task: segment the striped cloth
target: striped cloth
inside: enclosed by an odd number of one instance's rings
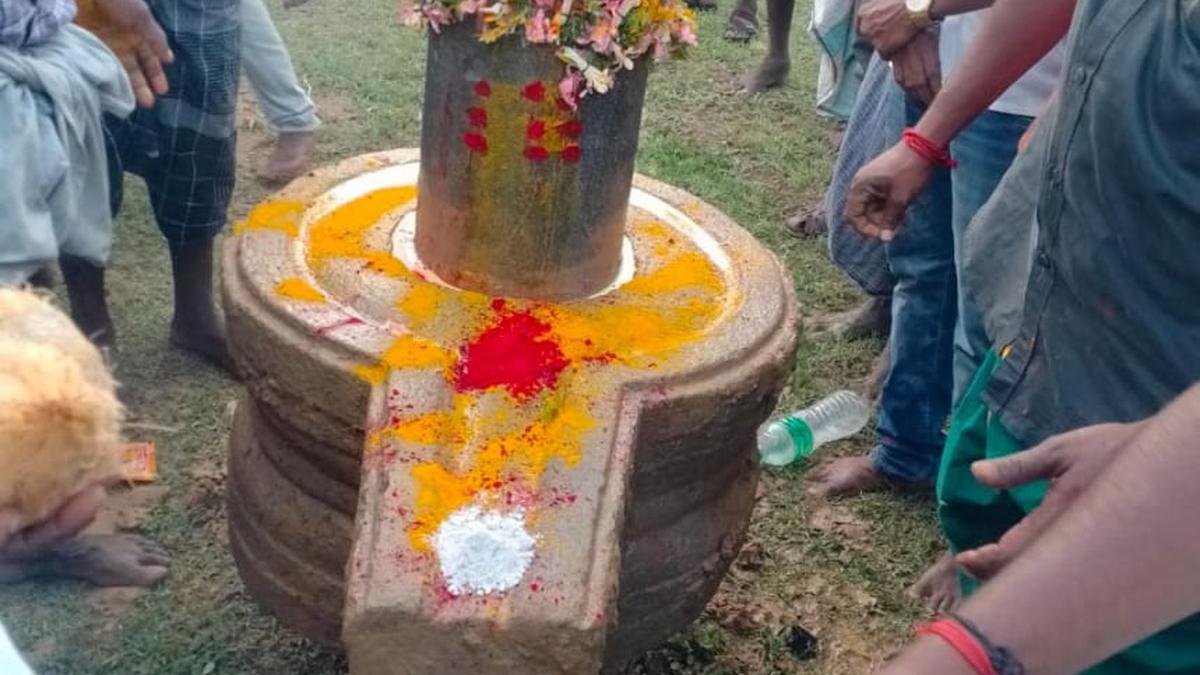
[[[139,110],[125,120],[106,117],[109,140],[112,209],[118,210],[122,199],[122,173],[128,171],[145,179],[157,224],[171,245],[179,246],[207,242],[224,227],[235,181],[236,101],[240,62],[240,0],[149,0],[155,17],[165,31],[176,60],[165,68],[170,90],[149,110]]]
[[[853,177],[862,166],[899,141],[904,124],[904,94],[894,81],[888,64],[876,55],[870,60],[844,135],[824,204],[829,234],[830,255],[834,262],[867,293],[874,295],[889,295],[895,282],[881,241],[862,237],[848,224],[843,221],[846,197]]]
[[[41,44],[56,34],[64,26],[73,20],[76,11],[75,0],[0,0],[0,47],[23,48]]]

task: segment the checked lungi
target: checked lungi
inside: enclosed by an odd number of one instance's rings
[[[224,227],[235,183],[236,105],[240,60],[240,23],[239,0],[149,0],[155,17],[165,32],[176,60],[165,67],[170,90],[149,109],[140,109],[125,120],[107,116],[111,186],[111,206],[114,213],[119,210],[123,195],[122,174],[127,171],[144,178],[157,224],[171,246],[207,243]]]

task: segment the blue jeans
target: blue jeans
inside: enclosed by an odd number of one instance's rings
[[[242,37],[242,66],[264,116],[271,127],[277,132],[306,132],[315,130],[319,124],[314,103],[299,82],[288,52],[263,0],[241,0]]]
[[[968,306],[959,290],[956,269],[957,252],[971,219],[992,193],[1016,155],[1018,141],[1032,119],[988,111],[959,135],[950,148],[959,165],[955,172],[936,170],[927,188],[908,209],[903,229],[887,247],[888,260],[897,281],[893,294],[893,320],[889,344],[892,366],[882,390],[877,432],[878,440],[872,458],[877,471],[894,480],[913,483],[931,480],[937,473],[944,441],[944,429],[954,400],[960,395],[989,346],[978,308]],[[906,114],[909,124],[916,124],[924,109],[909,99]]]

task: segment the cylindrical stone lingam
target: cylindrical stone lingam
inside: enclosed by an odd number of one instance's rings
[[[563,107],[530,113],[538,82],[550,90],[559,70],[538,80],[483,63],[442,70],[433,59],[428,76],[442,93],[439,114],[461,128],[459,151],[496,153],[497,165],[486,171],[448,150],[441,160],[404,149],[357,157],[302,178],[255,209],[228,246],[223,279],[232,350],[248,387],[230,438],[228,494],[230,538],[240,573],[251,593],[295,629],[324,642],[345,644],[353,675],[586,675],[614,672],[694,619],[711,597],[744,539],[758,481],[754,430],[771,411],[791,369],[798,319],[789,277],[773,256],[720,212],[677,189],[630,174],[644,69],[620,73],[640,91],[599,119],[623,118],[626,136],[591,140]],[[592,221],[531,222],[517,234],[501,219],[474,216],[521,189],[552,190],[543,203],[593,214]],[[515,158],[469,135],[514,125],[525,130]],[[488,48],[486,61],[519,63],[527,47],[511,40]],[[562,114],[557,142],[533,122]],[[460,131],[427,132],[425,138],[453,139]],[[455,245],[436,251],[439,230]],[[629,153],[604,159],[608,143]],[[603,111],[608,93],[586,98]],[[579,136],[579,156],[563,145]],[[493,197],[482,196],[491,180],[499,181]],[[598,191],[596,202],[571,194]],[[454,31],[432,41],[462,39]],[[585,169],[593,145],[597,164]]]
[[[556,86],[565,69],[552,46],[526,46],[514,35],[488,45],[479,41],[473,21],[446,27],[430,38],[422,123],[420,189],[421,198],[417,208],[416,250],[424,264],[442,279],[455,286],[493,295],[554,300],[585,297],[610,285],[618,273],[647,77],[645,63],[619,74],[611,91],[584,98],[576,110],[564,102]]]

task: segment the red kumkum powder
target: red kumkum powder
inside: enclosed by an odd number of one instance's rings
[[[580,161],[582,154],[581,148],[576,145],[566,146],[561,152],[560,156],[563,161],[570,164],[578,163]]]
[[[581,135],[583,130],[581,122],[576,119],[573,119],[562,122],[557,125],[558,132],[564,136],[573,139],[578,139]]]
[[[463,136],[463,142],[470,151],[479,154],[486,154],[488,147],[488,143],[486,137],[477,133],[468,133]]]
[[[534,141],[542,139],[545,134],[546,126],[544,121],[540,119],[535,118],[530,120],[527,126],[526,133],[527,139]]]
[[[462,347],[455,371],[455,389],[460,392],[483,390],[502,386],[516,399],[526,399],[545,389],[556,386],[560,374],[570,363],[557,343],[549,338],[550,326],[526,312],[512,312],[502,316],[499,321]]]
[[[539,103],[544,101],[546,90],[544,84],[539,81],[535,81],[526,85],[522,92],[522,96],[530,101]]]
[[[528,159],[535,162],[540,162],[549,158],[549,153],[545,148],[538,146],[527,146],[522,154]]]
[[[466,112],[469,123],[472,127],[484,128],[488,126],[488,115],[487,110],[477,107],[469,107]]]

